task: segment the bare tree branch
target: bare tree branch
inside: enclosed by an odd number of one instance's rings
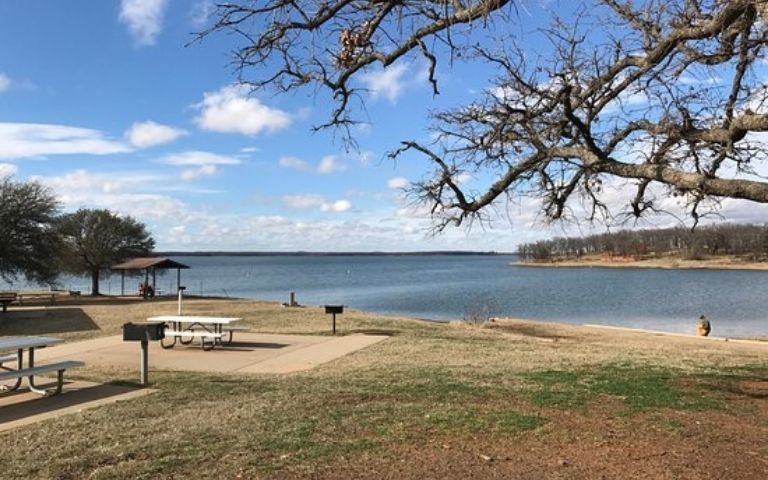
[[[219,31],[234,31],[249,40],[235,55],[241,79],[258,88],[270,86],[285,92],[311,84],[328,90],[337,102],[328,120],[320,128],[331,126],[346,128],[354,121],[352,100],[360,87],[353,79],[369,68],[420,57],[426,61],[434,94],[438,93],[436,67],[446,57],[491,64],[498,73],[483,96],[459,108],[433,115],[434,144],[406,140],[390,156],[423,154],[436,169],[411,192],[414,198],[430,205],[437,229],[482,218],[483,211],[508,198],[533,197],[541,201],[541,210],[549,219],[560,219],[580,210],[568,207],[578,202],[587,203],[581,214],[590,219],[609,216],[604,187],[625,181],[633,190],[624,200],[628,212],[637,217],[663,210],[654,200],[660,186],[681,199],[695,223],[724,197],[768,203],[768,183],[759,174],[768,161],[768,149],[758,134],[768,132],[768,88],[760,80],[768,42],[768,0],[651,0],[639,1],[599,0],[578,2],[568,18],[553,18],[551,27],[538,36],[548,42],[533,52],[507,28],[491,29],[489,25],[509,26],[519,18],[506,11],[510,0],[370,0],[272,0],[220,4],[218,22],[200,37]],[[487,182],[484,188],[467,191],[458,178],[465,173]],[[485,40],[494,33],[502,32],[496,42]],[[482,29],[484,36],[472,35]]]

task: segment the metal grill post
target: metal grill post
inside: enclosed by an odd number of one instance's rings
[[[344,305],[325,305],[325,314],[332,314],[332,332],[335,336],[336,332],[336,314],[343,314]]]
[[[148,385],[148,340],[141,340],[141,363],[140,367],[141,373],[141,384],[145,386]]]

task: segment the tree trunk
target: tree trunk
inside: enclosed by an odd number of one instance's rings
[[[91,290],[91,294],[92,296],[96,296],[100,295],[99,288],[99,271],[98,269],[94,269],[91,273],[92,286]]]

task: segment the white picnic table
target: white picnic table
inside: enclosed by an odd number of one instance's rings
[[[203,350],[211,350],[217,345],[223,345],[223,339],[226,331],[228,335],[227,343],[231,343],[233,339],[233,331],[241,329],[231,325],[242,320],[242,318],[236,317],[187,316],[183,315],[164,315],[147,318],[147,322],[159,322],[170,324],[170,328],[166,328],[165,337],[173,337],[173,343],[167,344],[161,339],[161,346],[166,349],[173,348],[177,342],[187,346],[196,338],[200,339]]]
[[[34,351],[38,348],[43,348],[64,342],[60,338],[40,336],[29,336],[25,337],[14,337],[0,338],[0,380],[15,379],[14,386],[1,386],[2,391],[15,391],[20,387],[23,378],[27,378],[30,391],[43,395],[60,393],[63,383],[63,371],[67,369],[82,366],[84,362],[74,361],[66,361],[39,366],[35,365]],[[58,371],[58,381],[57,388],[53,391],[38,388],[34,381],[34,376],[38,374],[53,371]],[[24,350],[27,350],[27,366],[24,367]],[[11,368],[5,365],[15,361],[17,368]]]

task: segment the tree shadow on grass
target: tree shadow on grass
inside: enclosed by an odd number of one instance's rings
[[[96,330],[100,327],[82,309],[70,307],[66,308],[48,307],[47,308],[23,309],[13,309],[4,314],[0,314],[0,335],[34,335],[63,333]]]
[[[138,296],[115,296],[105,295],[95,296],[85,295],[87,296],[64,297],[57,300],[57,305],[65,306],[96,306],[105,305],[109,306],[122,305],[131,305],[140,304],[146,302],[175,302],[178,298],[166,296],[144,299]],[[37,303],[40,305],[45,305],[45,303]]]

